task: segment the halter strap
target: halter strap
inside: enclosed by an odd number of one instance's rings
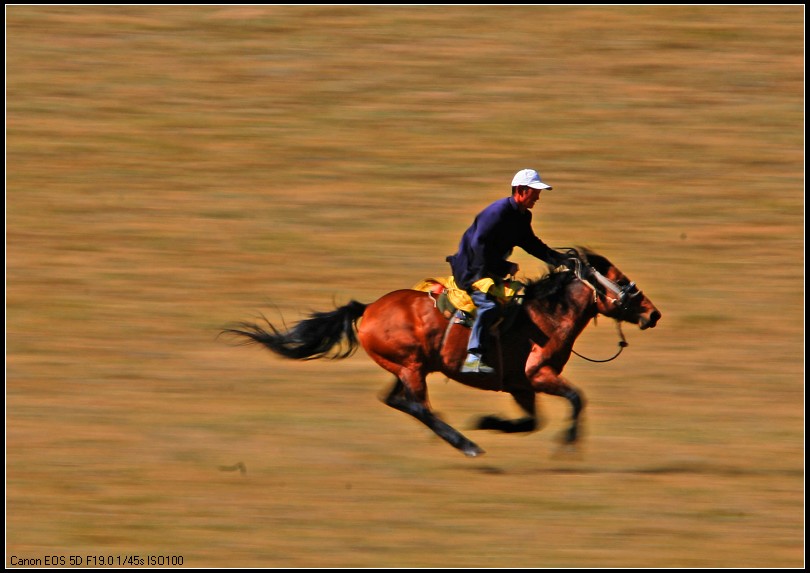
[[[591,273],[598,282],[604,287],[614,293],[617,297],[621,297],[622,293],[622,290],[617,284],[600,273],[592,267],[590,267]]]
[[[578,249],[570,249],[569,254],[572,250],[577,255],[570,258],[575,262],[573,270],[577,278],[592,289],[594,293],[594,302],[598,302],[599,291],[586,277],[586,268],[589,275],[595,279],[605,290],[613,293],[615,297],[612,302],[618,303],[620,308],[624,306],[628,296],[633,297],[639,293],[631,294],[635,284],[631,282],[625,287],[621,287],[616,283],[603,275],[590,265]],[[617,358],[628,345],[621,328],[621,320],[615,319],[617,331],[619,335],[618,350],[612,357],[600,360],[589,358],[578,353],[572,347],[572,352],[579,357],[591,362],[599,363],[603,363],[611,361]]]
[[[574,263],[573,271],[576,277],[591,288],[594,292],[594,301],[598,300],[600,292],[589,280],[590,276],[605,289],[605,297],[608,291],[614,294],[612,302],[617,303],[622,311],[630,300],[641,294],[636,288],[633,281],[623,287],[605,276],[588,263],[585,255],[577,249],[571,247],[568,251],[570,258]]]

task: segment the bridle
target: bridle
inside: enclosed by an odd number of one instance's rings
[[[634,281],[622,286],[600,273],[588,262],[586,257],[582,255],[575,249],[567,249],[570,265],[567,265],[573,272],[577,279],[589,286],[594,292],[594,301],[596,302],[600,296],[619,310],[617,314],[621,315],[628,311],[634,300],[643,294],[636,286]],[[593,281],[601,286],[602,290],[593,285]]]
[[[606,277],[588,264],[589,275],[604,287],[606,292],[601,293],[596,289],[594,289],[596,293],[601,294],[609,302],[613,303],[618,309],[620,314],[626,313],[635,298],[643,294],[632,281],[625,285],[621,286]],[[609,290],[616,298],[611,298],[606,294]]]
[[[567,249],[571,263],[570,269],[578,279],[592,289],[594,293],[594,303],[598,302],[600,296],[619,310],[616,317],[614,317],[619,337],[618,350],[612,357],[602,360],[592,359],[584,356],[571,349],[574,354],[590,362],[603,363],[615,360],[628,345],[621,328],[621,321],[620,317],[626,313],[635,299],[643,294],[632,281],[622,286],[598,272],[577,249]],[[592,281],[596,282],[602,289],[597,288]]]

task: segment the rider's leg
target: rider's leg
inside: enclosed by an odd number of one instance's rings
[[[493,373],[494,369],[486,364],[481,360],[486,348],[491,327],[495,324],[500,317],[500,306],[494,298],[478,290],[473,290],[470,294],[473,301],[477,308],[476,315],[468,345],[468,355],[462,370],[464,372]]]

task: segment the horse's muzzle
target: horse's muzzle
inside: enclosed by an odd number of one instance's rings
[[[639,326],[641,330],[645,330],[649,328],[654,328],[661,317],[661,313],[657,310],[655,310],[648,316],[641,316],[639,319]]]

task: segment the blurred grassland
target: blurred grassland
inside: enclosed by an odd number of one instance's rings
[[[6,8],[6,554],[29,557],[50,554],[183,554],[186,566],[219,567],[800,567],[804,558],[804,6],[165,6],[10,6]],[[630,347],[619,361],[599,366],[572,359],[565,372],[589,397],[586,441],[580,458],[558,458],[554,441],[569,412],[556,398],[540,398],[548,426],[529,437],[469,433],[489,453],[467,461],[412,420],[376,401],[390,378],[362,354],[341,363],[288,363],[255,349],[234,348],[215,338],[220,326],[259,315],[289,322],[354,298],[364,302],[448,270],[444,261],[477,211],[506,193],[515,170],[535,167],[554,186],[535,207],[535,230],[551,246],[590,245],[635,279],[665,315],[654,332],[626,329]],[[475,414],[515,411],[507,398],[434,379],[430,389],[434,406],[459,429]],[[576,350],[599,358],[614,349],[613,327],[602,320],[583,334]],[[528,277],[541,271],[529,256],[514,253]],[[247,473],[222,471],[241,461]]]

